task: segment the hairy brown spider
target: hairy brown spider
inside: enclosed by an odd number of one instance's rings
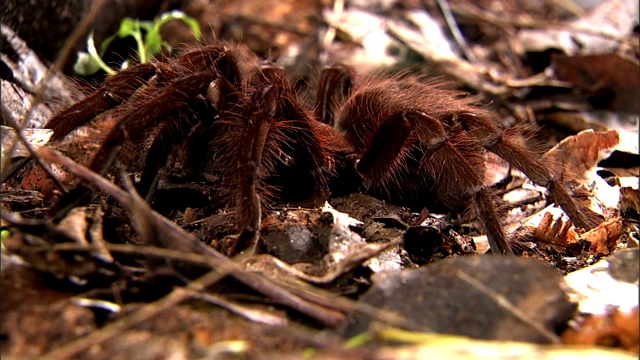
[[[484,150],[490,150],[521,170],[533,181],[549,190],[554,201],[564,209],[578,227],[589,229],[598,224],[598,217],[575,199],[569,189],[560,181],[530,152],[492,122],[490,114],[456,91],[446,90],[435,82],[415,77],[396,77],[385,80],[358,77],[350,68],[340,65],[326,68],[321,73],[317,91],[315,108],[311,111],[302,106],[281,68],[270,64],[255,65],[252,76],[246,76],[235,53],[222,46],[207,46],[187,52],[176,60],[138,65],[111,77],[101,89],[58,115],[47,124],[58,140],[100,113],[115,107],[116,123],[90,164],[92,170],[103,173],[109,168],[125,143],[139,140],[146,129],[157,128],[155,138],[149,149],[138,190],[145,194],[153,188],[157,173],[165,165],[173,144],[196,138],[203,150],[196,158],[222,179],[217,190],[225,205],[235,206],[238,235],[236,250],[253,249],[258,240],[262,213],[274,200],[295,201],[363,185],[372,193],[398,202],[421,206],[437,203],[457,212],[471,206],[486,231],[492,251],[503,254],[513,253],[501,226],[491,192],[484,185]],[[64,196],[54,208],[60,214],[76,203],[79,196],[89,192],[82,185]]]

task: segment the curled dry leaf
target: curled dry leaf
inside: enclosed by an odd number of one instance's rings
[[[540,222],[536,224],[525,225],[523,233],[532,235],[536,242],[546,243],[552,245],[566,247],[582,240],[587,241],[591,244],[589,252],[593,254],[599,254],[608,255],[616,248],[616,244],[623,234],[623,226],[621,217],[616,217],[605,221],[595,228],[582,234],[578,234],[570,221],[564,216],[555,217],[549,209],[542,210],[545,212]]]
[[[585,130],[573,136],[566,138],[546,153],[543,157],[543,163],[554,164],[553,168],[559,173],[555,175],[566,180],[573,180],[581,182],[587,179],[587,173],[597,165],[598,161],[602,159],[607,150],[611,149],[619,143],[619,135],[617,130],[611,130],[604,132],[595,132],[592,130]]]
[[[532,233],[535,239],[543,241],[552,244],[561,245],[565,246],[578,240],[579,236],[572,227],[570,221],[564,221],[562,217],[555,219],[550,212],[546,212],[539,226],[533,229]]]
[[[1,153],[3,158],[8,157],[14,158],[31,156],[30,155],[27,148],[22,143],[17,143],[11,153],[8,152],[12,147],[13,142],[17,142],[17,135],[14,129],[10,127],[2,125],[0,126],[2,143],[1,141]],[[40,129],[31,128],[22,130],[25,137],[33,146],[42,146],[47,143],[53,134],[53,131],[49,129]]]
[[[635,307],[633,311],[628,313],[618,311],[607,315],[593,315],[588,317],[582,322],[578,328],[571,328],[564,332],[562,336],[563,343],[570,344],[609,346],[619,346],[627,350],[638,353],[640,349],[639,338],[640,333],[638,323],[638,307]]]
[[[389,35],[386,28],[384,18],[375,14],[369,12],[356,9],[345,9],[341,12],[325,9],[323,12],[323,18],[331,28],[339,30],[348,36],[352,41],[360,46],[356,47],[344,48],[340,45],[333,44],[326,44],[328,52],[334,60],[371,70],[379,68],[381,66],[391,66],[399,61],[398,57],[390,55],[387,49],[394,47],[399,48],[400,44]]]
[[[601,224],[596,228],[589,231],[581,236],[581,238],[590,242],[591,244],[589,251],[594,254],[601,254],[608,255],[615,249],[617,242],[622,235],[623,227],[621,218],[617,217],[606,221]]]
[[[596,253],[608,254],[615,248],[615,244],[622,234],[622,221],[619,216],[618,205],[619,189],[608,185],[593,171],[600,160],[620,142],[618,130],[595,132],[591,130],[585,130],[560,142],[543,156],[543,162],[551,165],[556,177],[565,181],[588,186],[575,186],[573,190],[576,197],[583,197],[582,201],[591,201],[592,208],[598,208],[599,212],[613,216],[606,216],[611,219],[606,221],[596,228],[586,233],[580,235],[573,229],[569,220],[559,212],[552,213],[556,207],[548,207],[538,214],[531,217],[520,233],[529,234],[538,241],[559,246],[566,246],[581,240],[588,240],[592,245],[591,252]],[[588,191],[587,187],[591,187],[591,182],[596,184],[596,190]]]

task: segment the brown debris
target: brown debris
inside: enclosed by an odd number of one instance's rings
[[[606,221],[596,228],[584,233],[581,238],[590,242],[591,246],[589,250],[591,254],[601,254],[608,255],[614,250],[623,232],[622,220],[619,218],[615,218]]]
[[[532,230],[532,234],[536,239],[547,243],[560,245],[561,246],[566,246],[570,243],[575,242],[579,236],[571,226],[572,225],[569,221],[565,221],[561,218],[554,220],[552,213],[545,213],[540,225]]]
[[[553,63],[558,79],[570,83],[586,93],[595,100],[599,102],[598,106],[617,111],[640,114],[640,102],[636,100],[640,95],[640,76],[628,76],[639,71],[638,61],[624,58],[616,54],[604,54],[602,55],[589,55],[568,57],[564,56],[553,57]]]
[[[385,359],[378,339],[350,350],[335,329],[351,314],[364,314],[385,326],[403,324],[399,317],[363,303],[361,295],[386,275],[395,286],[398,268],[436,269],[427,276],[418,276],[403,290],[408,294],[434,293],[427,298],[391,291],[388,302],[410,310],[400,318],[410,323],[423,311],[431,311],[436,323],[462,318],[455,328],[466,329],[471,321],[480,319],[477,334],[491,338],[513,335],[514,322],[498,320],[491,311],[477,311],[477,301],[487,301],[546,341],[557,341],[556,329],[571,326],[562,336],[562,343],[616,347],[638,353],[638,310],[586,317],[576,325],[556,317],[554,311],[568,317],[573,308],[556,287],[556,273],[576,270],[635,242],[640,209],[639,190],[622,186],[619,208],[604,210],[604,222],[588,232],[575,227],[567,218],[545,214],[540,224],[519,229],[516,252],[553,264],[532,281],[521,281],[539,270],[500,270],[492,256],[479,256],[472,238],[484,231],[462,211],[443,214],[431,207],[405,208],[358,193],[329,200],[332,206],[364,222],[339,233],[324,212],[280,203],[259,229],[263,254],[231,260],[215,250],[234,245],[234,209],[217,207],[217,187],[205,182],[184,182],[184,154],[176,155],[161,189],[168,205],[162,211],[136,197],[132,186],[125,192],[110,181],[120,175],[114,170],[107,179],[78,168],[50,150],[53,146],[82,163],[88,163],[112,124],[108,115],[66,138],[66,144],[50,145],[37,152],[56,161],[48,173],[24,158],[29,152],[3,157],[2,212],[2,310],[0,349],[6,356],[109,359],[119,356],[133,359],[162,358],[196,358],[299,359],[314,351],[313,359]],[[438,5],[410,0],[379,2],[289,0],[227,1],[160,2],[152,7],[166,9],[176,6],[198,19],[208,40],[238,45],[284,66],[301,98],[314,98],[308,87],[319,63],[363,59],[383,73],[394,67],[458,80],[449,87],[461,86],[476,93],[501,128],[538,130],[539,150],[560,143],[540,160],[559,179],[575,183],[571,190],[580,201],[596,203],[590,179],[603,153],[611,150],[638,122],[619,113],[638,112],[638,32],[616,26],[614,34],[601,32],[620,10],[636,4],[623,0],[607,0],[595,11],[568,6],[570,2],[482,1],[482,6],[467,0],[438,1]],[[40,64],[35,72],[27,69],[29,53],[6,56],[3,47],[2,92],[2,124],[20,124],[27,115],[22,106],[35,108],[35,120],[46,120],[71,99],[62,99],[68,87],[38,89],[41,75],[48,68]],[[523,176],[503,162],[486,168],[482,178],[491,178],[491,193],[525,189],[535,194],[535,206],[525,201],[514,205],[512,224],[549,204],[542,190],[523,187]],[[98,208],[80,208],[78,216],[55,224],[46,212],[67,186],[74,186],[80,178],[102,189],[93,199]],[[549,42],[557,32],[575,35],[572,39],[605,39],[617,49],[601,54],[581,54],[574,42],[564,55],[548,56],[560,48]],[[191,31],[177,21],[163,29],[168,41],[181,52],[190,47]],[[76,298],[110,302],[123,310],[117,313],[77,305]],[[610,169],[607,180],[614,187],[622,176],[636,175],[638,168]],[[378,21],[378,28],[358,32],[361,18]],[[338,250],[329,245],[331,236],[354,240]],[[103,33],[119,20],[104,19],[94,25]],[[372,277],[384,260],[397,267]],[[176,206],[184,198],[198,198],[199,205]],[[7,89],[22,87],[10,102],[6,100]],[[590,30],[571,28],[583,21],[592,21]],[[628,11],[618,24],[628,24],[636,13]],[[208,182],[218,184],[220,174],[204,174]],[[443,5],[449,3],[454,18],[447,20]],[[123,150],[138,156],[141,144]],[[525,301],[503,301],[523,292]],[[464,275],[455,261],[471,264]],[[59,85],[59,76],[55,72],[49,83]],[[49,174],[54,172],[62,183],[53,183]],[[502,276],[511,280],[491,288]],[[418,305],[427,300],[436,302],[427,308]],[[497,261],[521,263],[516,257]],[[380,54],[382,58],[355,55]],[[455,262],[441,264],[449,256]],[[455,283],[457,293],[448,294]],[[452,40],[457,32],[464,38]]]
[[[639,315],[637,306],[630,312],[615,311],[607,315],[589,315],[576,326],[568,329],[562,334],[562,342],[566,344],[587,345],[593,345],[621,348],[640,354],[640,332],[638,320]]]

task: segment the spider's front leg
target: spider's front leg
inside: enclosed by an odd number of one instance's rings
[[[329,145],[330,139],[339,136],[333,128],[312,120],[300,105],[281,67],[266,63],[261,66],[252,82],[238,89],[223,78],[216,81],[213,91],[208,92],[213,104],[217,104],[220,119],[216,131],[219,135],[212,145],[216,151],[213,160],[223,180],[221,197],[226,199],[227,204],[235,205],[239,233],[231,249],[231,253],[242,251],[253,253],[259,237],[261,214],[272,206],[274,202],[304,204],[315,203],[317,199],[326,195],[328,188],[328,180],[335,172],[334,152],[339,150]]]
[[[267,138],[276,109],[276,88],[272,86],[265,86],[254,93],[252,97],[252,103],[258,105],[257,110],[250,114],[246,129],[246,133],[240,145],[241,149],[239,156],[237,167],[238,184],[236,204],[237,217],[241,231],[238,236],[237,241],[232,250],[234,253],[241,249],[253,254],[258,243],[261,221],[261,201],[257,189],[258,168],[261,163]]]
[[[258,188],[262,180],[260,175],[264,173],[263,157],[276,110],[277,90],[274,86],[269,85],[257,87],[250,96],[243,93],[232,84],[224,78],[218,78],[207,93],[208,97],[218,108],[221,126],[227,126],[221,132],[226,135],[218,139],[216,143],[219,153],[218,164],[223,170],[223,175],[227,180],[226,185],[234,188],[226,191],[235,191],[235,219],[240,232],[233,237],[233,242],[227,252],[232,255],[244,251],[249,254],[253,253],[258,243],[262,212],[262,206]]]
[[[120,72],[107,79],[105,85],[97,91],[58,114],[45,124],[45,128],[55,130],[51,140],[59,140],[63,138],[72,131],[98,115],[114,107],[119,105],[128,98],[151,78],[156,72],[156,67],[152,64],[140,64]]]
[[[129,137],[129,133],[133,136],[144,132],[144,130],[163,121],[174,112],[185,108],[193,98],[202,93],[217,76],[213,71],[203,71],[181,77],[171,82],[153,98],[143,105],[136,107],[132,106],[127,108],[124,114],[118,121],[117,125],[111,130],[90,164],[89,168],[97,173],[104,174],[113,163],[125,142]],[[88,197],[90,190],[87,186],[80,185],[63,196],[50,210],[55,219],[61,220],[70,210]]]
[[[357,165],[357,170],[367,185],[379,185],[393,180],[396,175],[406,170],[414,172],[411,181],[420,182],[426,174],[433,180],[431,193],[450,209],[455,209],[471,202],[475,212],[486,232],[492,252],[505,255],[514,253],[505,235],[491,194],[484,185],[484,159],[476,142],[461,131],[447,131],[439,120],[418,109],[406,109],[392,115],[380,124]],[[407,158],[418,156],[422,154],[418,169],[407,169],[406,164]],[[421,191],[427,190],[424,184],[414,184]]]
[[[174,144],[178,144],[187,139],[188,143],[189,154],[185,168],[190,169],[199,169],[206,163],[208,156],[208,142],[216,135],[213,126],[216,112],[206,97],[190,102],[188,112],[178,111],[168,115],[148,151],[140,181],[135,186],[141,195],[150,201],[160,178],[160,170],[165,167],[171,150]],[[186,72],[194,72],[205,69],[213,69],[217,75],[225,78],[234,86],[238,86],[242,81],[238,65],[232,51],[223,46],[213,45],[194,49],[182,55],[173,68],[169,67],[151,84],[156,87],[168,84],[175,76],[176,69]],[[199,136],[188,136],[195,129]],[[191,151],[196,146],[200,147],[195,151]]]
[[[328,67],[322,70],[318,86],[316,97],[316,105],[314,111],[314,115],[317,120],[334,128],[335,114],[339,105],[344,102],[354,88],[354,79],[355,75],[353,69],[347,66],[340,64]]]

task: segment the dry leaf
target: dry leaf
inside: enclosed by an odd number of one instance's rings
[[[567,21],[548,28],[521,29],[517,37],[526,52],[541,52],[551,49],[558,49],[569,55],[576,54],[590,54],[612,52],[618,51],[620,47],[620,39],[628,38],[633,32],[634,27],[638,22],[638,0],[602,0],[599,5],[580,18]]]
[[[555,219],[553,215],[549,212],[546,212],[539,226],[533,229],[532,233],[535,239],[539,241],[543,241],[550,244],[565,246],[578,240],[578,236],[570,221],[566,221],[562,217]]]
[[[622,234],[623,227],[621,218],[617,217],[612,219],[611,219],[604,222],[597,227],[583,234],[581,238],[590,242],[591,244],[589,251],[594,254],[601,254],[608,255],[615,249],[616,245]]]
[[[640,332],[638,322],[638,307],[635,307],[633,311],[628,313],[617,311],[612,314],[602,315],[592,315],[587,318],[575,329],[571,328],[564,332],[562,336],[563,343],[568,344],[593,345],[616,347],[620,346],[625,349],[637,353],[640,351],[640,343],[639,345]]]
[[[528,224],[523,227],[523,233],[532,235],[536,241],[565,247],[581,240],[588,241],[591,245],[589,251],[593,254],[601,254],[608,255],[615,249],[618,241],[622,235],[623,231],[622,219],[619,216],[605,221],[595,228],[585,233],[581,234],[576,233],[575,229],[569,219],[564,215],[553,214],[551,210],[556,208],[548,208],[542,211],[542,218],[539,222],[532,218]]]
[[[591,95],[610,98],[607,104],[607,109],[614,111],[629,112],[640,114],[640,104],[637,100],[640,93],[640,67],[637,61],[625,58],[615,54],[604,54],[600,55],[570,56],[553,56],[552,65],[559,80],[566,81]],[[629,76],[634,73],[637,76]]]
[[[611,130],[604,132],[595,132],[592,130],[585,130],[573,136],[566,138],[546,153],[542,159],[543,163],[552,164],[552,168],[557,172],[556,176],[566,181],[571,180],[584,181],[588,171],[596,166],[598,161],[602,159],[604,151],[612,148],[619,143],[619,136],[617,130]]]

